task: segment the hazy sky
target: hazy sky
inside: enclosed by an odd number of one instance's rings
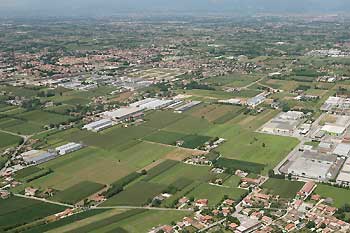
[[[264,12],[289,12],[293,13],[308,12],[321,13],[350,12],[350,0],[0,0],[0,16],[12,16],[10,15],[27,16],[39,15],[46,16],[107,16],[124,12],[172,12],[176,13],[183,12],[189,13],[194,12],[208,13],[213,12],[241,12],[245,13]]]

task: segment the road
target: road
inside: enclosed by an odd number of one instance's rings
[[[184,209],[166,208],[154,207],[150,207],[144,206],[146,207],[139,206],[141,207],[135,206],[111,206],[101,207],[97,206],[99,207],[91,207],[91,209],[142,209],[151,210],[168,211],[174,211],[189,212],[193,212],[193,210]]]
[[[222,219],[209,225],[206,227],[198,231],[198,232],[202,232],[206,231],[211,228],[226,221],[226,218],[225,218],[223,219]]]

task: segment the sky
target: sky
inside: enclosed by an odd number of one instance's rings
[[[168,12],[173,13],[227,13],[242,13],[246,14],[263,13],[327,13],[350,12],[350,0],[0,0],[0,16],[22,16],[20,17],[32,16],[110,16],[122,13],[164,13]]]

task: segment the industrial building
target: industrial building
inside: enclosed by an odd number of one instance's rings
[[[297,176],[315,179],[322,180],[328,180],[333,178],[337,173],[337,169],[333,169],[336,165],[338,160],[337,156],[318,153],[319,152],[304,151],[302,155],[298,156],[295,160],[289,162],[287,166],[287,173]]]
[[[223,100],[219,100],[218,103],[227,104],[238,105],[242,105],[243,101],[241,99],[237,99],[233,98],[231,99]]]
[[[55,153],[45,151],[37,150],[32,150],[22,153],[21,155],[24,161],[29,164],[35,164],[35,165],[43,163],[55,158],[58,155]]]
[[[333,154],[340,156],[349,157],[350,151],[350,144],[345,143],[341,143],[339,144],[338,144],[333,152]]]
[[[265,133],[275,134],[280,135],[292,135],[299,125],[301,124],[304,113],[295,111],[288,111],[290,112],[281,113],[277,116],[264,125],[261,131]]]
[[[337,183],[342,185],[349,186],[350,186],[350,158],[348,158],[344,164],[336,180]]]
[[[113,126],[113,121],[112,121],[109,119],[102,119],[88,124],[83,127],[83,129],[90,130],[88,131],[98,132],[110,127]]]
[[[64,155],[78,150],[82,148],[84,146],[81,144],[72,142],[67,144],[66,144],[59,147],[55,148],[55,151],[60,155]]]
[[[249,107],[254,108],[261,104],[262,103],[266,100],[265,93],[262,93],[252,98],[248,99],[246,103]]]
[[[343,134],[345,132],[346,128],[347,127],[342,126],[326,124],[327,125],[325,125],[321,128],[321,132],[322,131],[333,136],[339,136]]]
[[[148,110],[155,110],[164,108],[174,103],[176,101],[172,100],[165,100],[153,98],[149,98],[130,104],[130,107],[139,107]]]
[[[186,104],[176,108],[174,111],[180,113],[184,112],[200,104],[202,102],[200,101],[192,101]]]
[[[112,120],[121,121],[135,119],[139,118],[143,116],[143,111],[146,109],[139,107],[124,107],[113,111],[109,111],[102,113],[103,116],[108,118]]]

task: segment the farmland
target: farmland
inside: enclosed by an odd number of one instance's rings
[[[350,204],[350,199],[348,198],[350,193],[350,190],[339,188],[321,184],[319,184],[316,189],[315,192],[325,198],[331,198],[333,201],[334,206],[338,207],[338,208],[342,207],[346,204]]]
[[[20,137],[9,134],[8,133],[0,132],[0,151],[9,147],[18,145],[20,143],[21,139]]]
[[[38,201],[15,197],[12,197],[7,200],[0,199],[0,204],[1,208],[0,213],[0,230],[4,230],[13,228],[26,223],[29,223],[35,220],[40,219],[59,212],[63,211],[65,208],[61,206],[54,205]]]
[[[270,178],[268,181],[263,184],[262,188],[268,193],[270,193],[274,195],[278,195],[282,197],[283,198],[294,198],[299,190],[303,187],[304,183],[303,182],[291,181],[276,179]]]

